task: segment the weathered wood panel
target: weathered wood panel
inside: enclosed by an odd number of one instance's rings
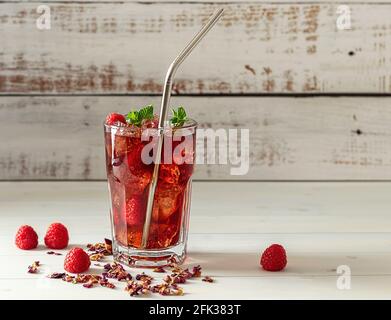
[[[391,3],[351,3],[352,29],[341,31],[336,28],[338,3],[270,3],[237,1],[237,3],[225,3],[226,12],[222,20],[195,52],[191,55],[178,73],[175,89],[176,93],[271,93],[354,92],[391,93],[391,48],[388,44],[391,40]],[[148,3],[126,2],[104,3],[62,3],[49,3],[52,15],[52,30],[38,30],[35,26],[38,15],[36,11],[37,3],[0,3],[0,93],[6,94],[11,93],[159,93],[166,69],[171,60],[196,31],[218,4],[200,3],[172,3],[156,2]]]
[[[284,180],[302,180],[391,179],[391,98],[296,98],[214,97],[174,97],[173,105],[181,104],[186,106],[191,116],[199,121],[202,128],[250,128],[250,154],[251,168],[246,176],[230,176],[229,166],[199,165],[196,178],[203,179]],[[132,107],[151,102],[158,105],[159,97],[0,97],[0,111],[2,122],[0,129],[0,179],[103,179],[105,175],[102,120],[109,111],[127,112]]]

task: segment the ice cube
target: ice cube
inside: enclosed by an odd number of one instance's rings
[[[111,139],[113,143],[113,154],[115,158],[123,157],[132,150],[134,142],[140,141],[141,133],[140,128],[131,126],[125,126],[127,127],[122,127],[112,131],[111,134]]]
[[[177,211],[179,202],[178,197],[183,190],[180,186],[159,182],[156,190],[154,202],[153,213],[153,221],[162,221],[166,220],[171,217],[171,215]]]
[[[151,172],[146,170],[142,170],[138,171],[136,175],[131,171],[127,165],[123,164],[117,167],[113,167],[113,174],[119,181],[122,184],[126,194],[126,198],[129,198],[134,195],[139,195],[143,193],[145,189],[149,184],[151,179]]]
[[[126,222],[128,226],[134,226],[141,225],[144,223],[145,217],[145,212],[146,210],[145,203],[144,199],[140,196],[134,196],[126,201],[125,214],[126,218]]]
[[[179,167],[175,164],[161,164],[159,170],[159,180],[161,180],[166,183],[173,184],[177,184],[179,180],[180,172]]]

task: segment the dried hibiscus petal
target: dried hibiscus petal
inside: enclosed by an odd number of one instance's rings
[[[105,237],[104,242],[92,244],[87,244],[87,247],[88,251],[92,252],[95,254],[102,254],[103,256],[107,256],[112,255],[112,241],[108,239],[106,239]]]
[[[128,281],[132,279],[132,277],[123,267],[123,266],[117,263],[112,263],[114,264],[108,264],[104,265],[104,268],[105,272],[101,274],[105,277],[117,279],[119,281],[125,280]]]
[[[88,282],[83,284],[83,287],[88,288],[92,288],[94,285],[95,284],[91,281]]]
[[[171,291],[171,295],[176,295],[181,296],[185,293],[184,292],[183,288],[180,287],[174,284],[173,283]]]
[[[48,251],[47,254],[50,255],[55,255],[59,256],[63,254],[61,253],[60,253],[52,251]]]
[[[157,268],[153,269],[153,272],[160,273],[165,273],[166,272],[164,268],[159,266],[160,267],[155,267]]]
[[[194,266],[192,271],[193,277],[201,277],[201,269],[202,269],[200,265],[196,266]]]
[[[105,256],[101,253],[95,253],[93,254],[92,254],[89,256],[91,261],[99,261]]]
[[[151,289],[151,291],[155,293],[159,293],[161,295],[165,295],[163,296],[170,295],[182,295],[184,294],[184,290],[182,288],[175,284],[171,284],[166,282],[167,283],[163,283],[153,286]]]
[[[150,291],[149,287],[146,286],[137,282],[138,281],[128,281],[126,288],[125,286],[125,291],[127,291],[131,296],[142,295],[148,294]]]
[[[202,281],[212,283],[214,282],[214,279],[209,276],[205,276],[202,280]]]
[[[63,281],[68,282],[73,282],[75,278],[74,276],[67,274],[65,274],[62,278]]]
[[[109,289],[114,289],[115,287],[115,285],[107,280],[108,279],[103,279],[99,281],[99,284],[104,287],[111,288]]]
[[[56,273],[53,273],[49,275],[48,274],[48,278],[57,279],[61,279],[66,276],[66,273],[60,273],[54,272]]]
[[[40,262],[38,261],[36,261],[31,264],[33,265],[28,266],[28,273],[37,273],[38,269],[40,265]]]
[[[138,274],[136,276],[136,280],[146,283],[150,284],[152,281],[153,279],[154,278],[148,275],[143,272],[144,273]]]

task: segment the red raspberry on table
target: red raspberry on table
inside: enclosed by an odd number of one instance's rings
[[[22,225],[18,230],[15,239],[15,243],[17,247],[23,250],[28,250],[36,248],[38,244],[38,236],[34,229],[30,226],[26,225]]]
[[[126,124],[126,120],[124,116],[124,115],[116,113],[109,113],[111,114],[107,115],[105,123],[109,125],[115,125],[119,122],[125,124]]]
[[[71,249],[67,254],[64,261],[64,268],[67,272],[74,273],[81,273],[86,271],[89,269],[91,262],[90,263],[90,258],[86,252],[81,248],[77,247]]]
[[[62,224],[60,223],[52,223],[49,227],[44,238],[45,245],[49,248],[54,249],[62,249],[67,247],[68,245],[69,237],[67,228]]]
[[[280,245],[278,244],[274,244],[270,246],[263,252],[260,262],[263,268],[264,269],[268,271],[279,271],[283,269],[284,269],[287,264],[287,260],[286,253],[285,249]]]

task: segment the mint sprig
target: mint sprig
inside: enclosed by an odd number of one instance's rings
[[[145,120],[149,120],[153,119],[154,115],[153,110],[153,105],[148,105],[138,110],[132,111],[127,114],[126,119],[127,123],[137,126],[141,126],[142,121]]]
[[[178,127],[183,126],[183,125],[188,119],[186,112],[184,108],[180,106],[180,107],[177,108],[177,110],[173,109],[172,110],[173,115],[171,119],[171,124],[176,127]]]

